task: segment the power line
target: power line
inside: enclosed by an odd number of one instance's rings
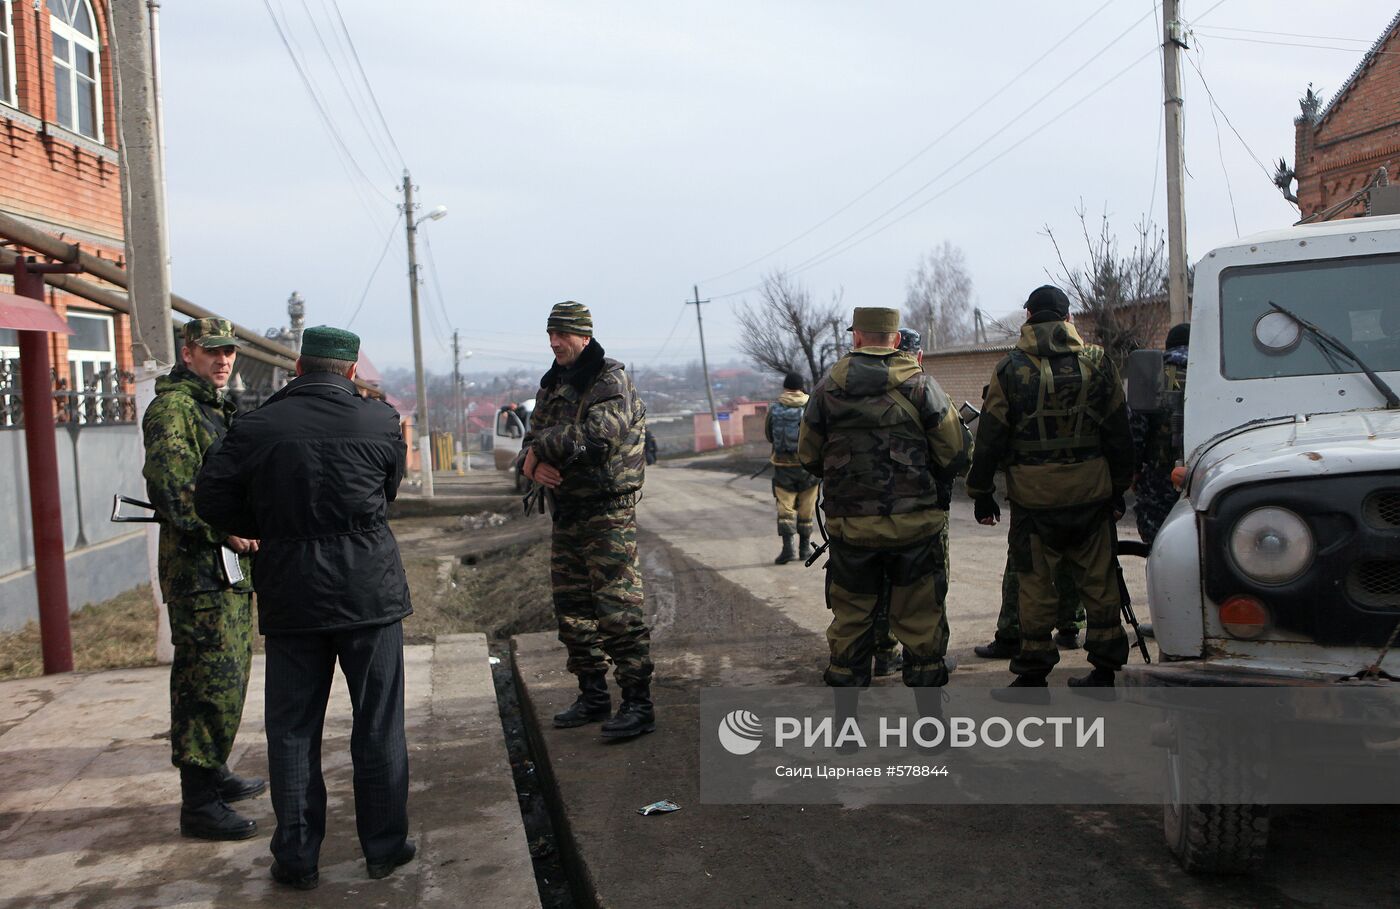
[[[1265,45],[1308,48],[1339,51],[1355,54],[1359,51],[1354,47],[1340,47],[1309,43],[1276,41],[1220,35],[1208,35],[1215,40],[1241,42]],[[1400,52],[1390,51],[1373,50],[1368,52],[1366,56],[1400,56]]]
[[[677,317],[670,329],[665,339],[650,360],[647,361],[644,368],[650,368],[659,358],[669,344],[686,311],[683,307],[678,312]]]
[[[1193,20],[1186,24],[1193,28],[1197,23],[1204,19],[1221,6],[1225,4],[1229,0],[1217,0],[1217,2],[1207,9]]]
[[[826,254],[848,242],[908,203],[1015,125],[1025,116],[1033,111],[1072,79],[1095,62],[1151,15],[1151,10],[1140,17],[1057,83],[965,154],[920,186],[872,219],[860,227],[788,270],[794,274],[829,258]],[[755,290],[760,285],[753,285],[742,290],[723,294],[711,295],[716,299],[736,296]],[[891,222],[886,227],[903,220],[906,215]],[[926,202],[916,207],[913,212],[923,207]]]
[[[1210,87],[1200,68],[1190,55],[1183,55],[1187,61],[1196,72],[1206,93],[1213,111],[1217,110],[1250,156],[1255,162],[1271,185],[1274,185],[1273,175],[1258,156],[1254,152],[1216,100]],[[1197,54],[1201,53],[1197,47]]]
[[[347,331],[355,320],[364,304],[379,269],[387,254],[395,235],[400,217],[396,217],[388,232],[383,248],[366,283],[356,307],[345,324]]]
[[[442,288],[431,245],[429,234],[425,231],[421,233],[423,239],[434,290],[437,299],[444,319],[450,329],[452,320],[448,312],[442,292]]]
[[[1046,51],[977,105],[961,119],[953,124],[905,161],[874,184],[821,221],[779,246],[750,261],[721,274],[703,279],[700,283],[708,284],[744,270],[780,252],[810,235],[863,200],[907,168],[999,97],[1051,54],[1057,52],[1062,44],[1076,34],[1101,12],[1111,4],[1112,0],[1108,0],[1057,41],[1049,44]]]
[[[330,0],[335,11],[342,32],[350,49],[355,65],[368,92],[374,109],[395,152],[402,164],[404,158],[393,136],[393,132],[388,125],[371,84],[366,74],[359,56],[344,20],[337,0]]]
[[[1218,155],[1227,188],[1227,194],[1230,204],[1235,231],[1237,239],[1240,235],[1236,207],[1228,168],[1226,165],[1223,153],[1223,145],[1218,124],[1216,105],[1210,104],[1209,108],[1214,126]],[[1205,83],[1202,70],[1193,63],[1193,66],[1204,87]],[[1199,48],[1196,53],[1200,53]]]
[[[1224,31],[1277,36],[1303,38],[1317,40],[1354,42],[1367,45],[1374,43],[1374,39],[1353,38],[1336,36],[1325,36],[1264,30],[1236,27],[1216,26],[1212,25],[1204,28],[1213,31]]]
[[[1163,150],[1162,135],[1166,116],[1164,110],[1161,115],[1157,117],[1157,134],[1153,149],[1154,168],[1146,223],[1151,224],[1155,205],[1155,201],[1160,175],[1160,170],[1164,155]],[[1164,51],[1160,43],[1157,48],[1160,65],[1165,68]],[[1152,13],[1155,21],[1160,7],[1158,0],[1153,0]],[[1165,107],[1165,85],[1163,91],[1163,101]]]
[[[341,164],[347,163],[367,184],[387,202],[392,204],[393,200],[376,187],[349,149],[322,101],[309,74],[303,66],[283,25],[273,8],[271,0],[262,0],[283,45],[326,130],[339,153],[345,157]],[[353,175],[350,176],[354,185]]]

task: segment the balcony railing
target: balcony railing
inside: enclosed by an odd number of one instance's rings
[[[131,424],[136,421],[135,395],[120,390],[134,382],[134,375],[114,368],[93,371],[84,381],[83,388],[71,389],[67,380],[51,372],[51,383],[54,419],[58,424],[95,425]],[[0,359],[0,429],[23,428],[23,408],[18,359]]]

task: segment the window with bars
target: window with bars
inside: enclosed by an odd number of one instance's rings
[[[88,0],[47,0],[51,23],[54,69],[56,121],[60,126],[99,141],[101,137],[100,48],[95,18]]]

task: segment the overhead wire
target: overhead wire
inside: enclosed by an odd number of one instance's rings
[[[1213,39],[1266,45],[1308,48],[1346,52],[1354,54],[1359,50],[1354,47],[1340,47],[1310,43],[1277,41],[1220,35],[1208,35]],[[1367,53],[1373,56],[1400,56],[1400,52],[1392,51],[1372,50]]]
[[[659,358],[666,349],[680,324],[682,318],[686,315],[687,311],[685,305],[682,305],[676,318],[661,345],[656,350],[653,356],[644,364],[644,368],[650,368]]]
[[[397,229],[401,215],[396,217],[388,232],[381,252],[371,272],[354,310],[345,324],[347,331],[353,324],[366,300],[375,278],[389,250]]]
[[[1236,207],[1229,171],[1224,158],[1223,147],[1217,114],[1216,105],[1208,105],[1214,126],[1218,155],[1227,189],[1227,195],[1229,200],[1236,237],[1240,237],[1240,232]],[[1201,67],[1193,65],[1203,86],[1205,85],[1203,73]],[[1199,56],[1199,46],[1197,52]]]
[[[966,153],[923,184],[858,228],[787,271],[795,273],[816,260],[827,261],[823,257],[829,252],[841,246],[887,217],[908,203],[1013,127],[1076,76],[1099,59],[1151,15],[1151,10],[1136,19],[1126,28],[1029,105],[1024,108]],[[742,290],[720,294],[712,294],[712,298],[727,298],[754,291],[760,285],[752,285]],[[891,224],[904,219],[902,215]]]
[[[1325,36],[1255,29],[1212,25],[1203,27],[1214,31],[1224,31],[1287,37],[1305,38],[1313,40],[1342,41],[1353,42],[1367,45],[1374,43],[1374,39],[1355,38],[1335,36]]]
[[[341,30],[350,49],[353,60],[368,93],[374,110],[401,164],[405,159],[394,138],[393,131],[390,129],[364,68],[339,6],[338,0],[330,0],[335,11]]]
[[[758,257],[723,273],[703,279],[700,283],[705,284],[719,280],[744,270],[777,254],[810,235],[856,205],[903,171],[980,112],[1018,82],[1041,62],[1054,53],[1060,50],[1060,46],[1080,31],[1101,12],[1111,4],[1112,0],[1107,0],[1057,41],[1050,43],[1045,51],[990,95],[985,98],[958,121],[950,126],[897,167],[834,212],[791,239]]]
[[[1201,69],[1189,54],[1183,56],[1195,71],[1206,93],[1212,109],[1218,111],[1236,137],[1267,179],[1273,185],[1273,175],[1254,151],[1230,119],[1228,115],[1218,103]]]

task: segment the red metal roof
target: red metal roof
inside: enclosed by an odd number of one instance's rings
[[[65,320],[44,302],[27,297],[0,291],[0,328],[11,329],[22,331],[38,331],[71,335],[73,331],[68,325]]]

